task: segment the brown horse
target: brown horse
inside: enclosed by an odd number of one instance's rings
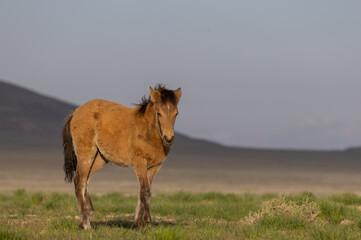
[[[153,90],[150,86],[150,96],[147,100],[144,96],[141,104],[134,108],[129,108],[116,103],[104,100],[94,100],[86,103],[78,108],[69,116],[65,120],[63,132],[64,160],[65,181],[71,183],[74,177],[75,192],[80,212],[80,226],[85,229],[91,228],[90,219],[94,212],[87,188],[88,181],[94,173],[99,170],[108,162],[112,162],[123,167],[133,167],[138,178],[140,189],[134,223],[135,228],[151,223],[151,218],[149,208],[151,193],[151,185],[154,177],[161,167],[163,162],[168,154],[174,139],[174,125],[178,111],[177,106],[181,96],[181,88],[174,91],[167,89],[162,85],[157,85]]]

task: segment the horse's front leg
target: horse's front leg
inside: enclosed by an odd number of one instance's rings
[[[147,176],[150,189],[149,193],[146,200],[149,207],[150,209],[150,204],[151,192],[152,184],[154,177],[159,170],[160,170],[161,166],[161,164],[156,166],[155,166],[149,169],[147,169]],[[151,223],[151,219],[150,214],[143,214],[143,220],[144,222],[149,224]]]
[[[137,175],[140,187],[139,195],[138,198],[138,202],[135,217],[134,223],[134,227],[137,228],[151,223],[151,219],[149,207],[149,200],[151,195],[150,186],[148,179],[147,173],[146,162],[144,161],[140,161],[136,163],[133,163],[134,168]]]

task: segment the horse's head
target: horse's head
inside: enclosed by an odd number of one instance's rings
[[[169,146],[173,143],[174,139],[174,126],[176,118],[178,114],[178,110],[177,106],[182,94],[181,87],[174,91],[166,89],[160,85],[154,89],[150,87],[150,101],[154,104],[156,116],[156,121],[159,129],[159,133],[164,146]]]

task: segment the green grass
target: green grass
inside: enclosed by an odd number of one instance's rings
[[[92,230],[86,231],[79,229],[77,219],[78,213],[75,196],[62,193],[28,193],[23,190],[18,190],[10,195],[0,194],[0,239],[161,239],[165,240],[190,239],[314,239],[318,240],[347,239],[361,239],[361,197],[354,194],[342,194],[323,197],[318,197],[311,193],[281,196],[274,194],[255,195],[250,193],[239,195],[235,194],[207,193],[194,194],[183,192],[155,195],[151,201],[151,212],[153,219],[153,225],[142,229],[132,229],[132,222],[138,196],[127,196],[117,193],[113,193],[101,196],[91,195],[95,211],[95,215],[92,221]]]

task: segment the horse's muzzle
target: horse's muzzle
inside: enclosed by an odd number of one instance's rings
[[[172,144],[174,141],[175,137],[173,136],[170,138],[169,138],[166,136],[164,136],[163,139],[163,144],[166,145],[172,145]]]

